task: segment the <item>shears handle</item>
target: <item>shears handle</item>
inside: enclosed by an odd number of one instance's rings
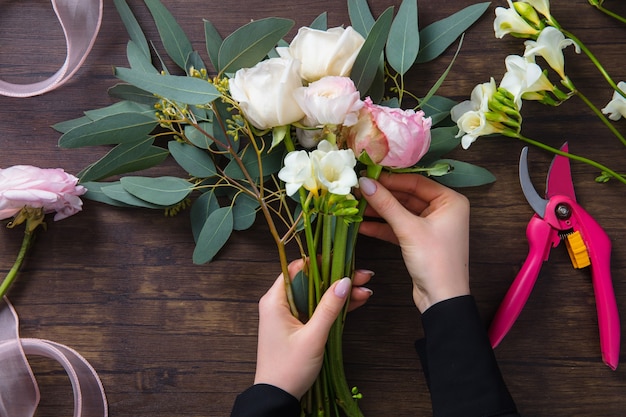
[[[516,320],[527,301],[536,281],[543,263],[547,260],[554,241],[554,231],[552,227],[535,214],[528,224],[526,231],[529,244],[529,253],[523,265],[501,303],[489,328],[488,333],[492,348],[496,347],[508,332]]]
[[[601,227],[585,210],[575,205],[574,215],[582,232],[588,251],[591,263],[592,281],[595,297],[602,357],[604,363],[612,369],[616,369],[619,361],[620,347],[620,321],[611,276],[610,265],[611,243],[609,237]]]

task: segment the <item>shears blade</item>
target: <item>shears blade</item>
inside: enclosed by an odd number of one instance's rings
[[[556,155],[553,159],[548,172],[546,183],[546,196],[548,199],[558,195],[565,196],[575,201],[576,201],[575,193],[571,173],[569,158],[561,155]],[[567,153],[568,151],[568,143],[566,142],[561,146],[560,150]]]
[[[547,203],[548,205],[548,200],[541,197],[537,192],[533,185],[529,175],[527,159],[528,147],[524,147],[521,151],[519,165],[519,176],[521,188],[526,199],[529,204],[538,216],[544,219]]]

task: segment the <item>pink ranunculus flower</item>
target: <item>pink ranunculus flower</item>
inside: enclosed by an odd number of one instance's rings
[[[356,124],[348,128],[348,146],[353,149],[357,157],[365,150],[373,162],[383,166],[398,168],[410,167],[416,164],[427,152],[430,146],[431,139],[430,128],[432,124],[431,118],[426,118],[422,111],[405,110],[376,105],[367,97],[360,111],[358,120]]]
[[[82,210],[82,200],[78,197],[87,191],[82,185],[77,185],[79,179],[59,168],[55,169],[44,169],[27,165],[17,165],[4,169],[0,169],[0,221],[14,216],[21,211],[24,207],[43,208],[45,213],[56,213],[54,217],[55,221],[68,217]]]

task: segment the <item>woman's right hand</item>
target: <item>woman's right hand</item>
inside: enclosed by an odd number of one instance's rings
[[[416,306],[422,312],[437,302],[458,296],[469,294],[469,202],[467,198],[451,189],[419,174],[393,174],[383,173],[378,181],[362,177],[359,181],[361,194],[368,201],[367,217],[380,217],[384,222],[366,219],[361,225],[359,230],[361,234],[395,243],[400,245],[404,261],[413,282],[413,298]]]

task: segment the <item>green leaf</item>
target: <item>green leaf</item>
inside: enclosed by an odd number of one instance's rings
[[[363,95],[369,88],[375,76],[390,28],[393,16],[393,8],[389,7],[378,19],[372,28],[356,58],[351,73],[350,77],[354,82],[357,89]]]
[[[109,177],[115,174],[119,167],[130,163],[143,156],[151,148],[154,138],[146,138],[140,140],[122,144],[119,144],[98,161],[85,169],[79,175],[80,181],[95,181]]]
[[[127,43],[127,59],[131,68],[141,71],[149,73],[159,73],[159,71],[153,66],[149,56],[147,58],[139,47],[132,40]]]
[[[318,30],[326,31],[328,27],[327,18],[327,12],[323,12],[315,18],[313,22],[309,25],[310,28]]]
[[[433,23],[420,31],[421,47],[417,59],[418,63],[428,62],[434,59],[444,52],[457,38],[482,16],[489,6],[491,2],[485,2],[469,6],[443,19]]]
[[[117,182],[107,186],[102,186],[100,190],[105,196],[112,200],[117,201],[128,206],[155,209],[164,209],[166,206],[155,204],[150,203],[135,196],[126,191],[123,187],[120,182]]]
[[[375,20],[371,12],[366,0],[348,0],[348,11],[351,24],[352,27],[365,38],[367,37],[371,29],[375,23]]]
[[[440,76],[436,82],[431,88],[427,94],[422,100],[422,102],[428,102],[432,96],[434,96],[436,92],[443,83],[448,74],[452,67],[461,49],[462,44],[463,40],[463,36],[461,36],[457,49],[451,61],[446,69]]]
[[[214,142],[205,134],[212,135],[213,131],[213,124],[209,122],[202,122],[197,125],[202,131],[192,125],[186,125],[184,128],[185,137],[194,145],[199,148],[204,149],[208,149]],[[202,132],[203,131],[207,133],[206,134]]]
[[[439,182],[450,187],[468,187],[484,185],[494,182],[496,179],[494,175],[486,169],[466,162],[449,159],[443,159],[435,162],[437,163],[446,163],[450,164],[452,168],[451,172],[443,176],[434,178]]]
[[[102,190],[103,187],[108,187],[112,185],[119,185],[119,181],[115,182],[104,183],[94,182],[80,182],[87,190],[83,197],[90,200],[95,201],[114,206],[121,207],[132,207],[132,205],[124,203],[124,202],[108,197]]]
[[[86,116],[83,116],[78,118],[65,121],[57,123],[51,126],[55,130],[61,133],[65,133],[72,129],[92,122],[92,119]]]
[[[438,159],[442,156],[456,148],[460,143],[460,138],[455,137],[459,130],[456,126],[449,127],[440,127],[431,129],[431,143],[428,152],[423,158],[434,158]]]
[[[223,40],[213,24],[209,20],[204,20],[205,41],[206,45],[207,52],[212,65],[217,70],[218,66],[218,62],[219,50],[222,44]]]
[[[205,80],[197,78],[185,76],[150,74],[126,68],[116,68],[115,75],[122,80],[134,85],[139,88],[176,102],[194,105],[200,105],[210,103],[220,96],[219,91],[211,84]]]
[[[108,94],[112,97],[147,105],[153,106],[159,99],[153,94],[137,87],[129,84],[125,84],[119,83],[108,89]]]
[[[198,52],[194,51],[189,55],[189,56],[186,62],[186,67],[188,71],[188,75],[189,74],[192,67],[196,70],[200,71],[204,69],[205,70],[206,70],[206,66]]]
[[[446,97],[434,95],[432,95],[427,102],[422,101],[420,104],[420,108],[424,111],[426,117],[431,117],[433,120],[433,125],[437,124],[443,119],[449,116],[450,110],[458,103],[455,101]]]
[[[296,274],[293,278],[292,283],[292,291],[296,307],[301,314],[308,314],[308,296],[309,292],[308,277],[301,268]]]
[[[386,45],[386,55],[388,63],[398,74],[403,75],[409,70],[414,63],[418,55],[420,41],[418,25],[418,13],[417,0],[403,0],[397,14],[392,23]]]
[[[209,190],[201,194],[194,202],[190,210],[190,217],[193,237],[195,242],[197,241],[203,226],[211,213],[220,208],[217,198],[213,190]]]
[[[85,111],[84,113],[90,120],[95,121],[105,117],[123,113],[141,113],[151,117],[156,121],[156,117],[154,115],[154,109],[150,106],[144,105],[130,101],[120,101],[108,106],[97,109]]]
[[[198,237],[197,243],[193,253],[193,262],[196,264],[203,264],[211,261],[218,252],[225,244],[232,233],[233,227],[233,214],[230,207],[223,207],[212,212],[207,219]]]
[[[168,176],[158,177],[141,177],[131,176],[129,177],[124,177],[120,180],[121,184],[125,190],[134,196],[149,203],[164,206],[171,206],[178,203],[188,196],[194,186],[187,181],[181,178]]]
[[[209,153],[195,146],[175,141],[168,141],[168,149],[178,164],[193,177],[203,178],[210,177],[217,175],[217,171],[213,160]]]
[[[144,0],[153,17],[161,38],[164,47],[167,53],[178,66],[187,71],[185,67],[188,56],[192,53],[193,49],[191,43],[182,29],[173,16],[159,0]]]
[[[233,208],[233,229],[239,231],[245,230],[251,227],[256,219],[257,210],[259,207],[259,202],[246,194],[241,193],[236,196]]]
[[[154,118],[141,113],[122,113],[104,117],[87,124],[80,125],[62,135],[59,139],[59,146],[63,148],[76,148],[84,146],[88,146],[103,145],[125,143],[145,138],[158,125]]]
[[[268,53],[278,42],[282,38],[290,31],[295,22],[289,19],[271,17],[253,21],[241,27],[225,38],[220,48],[218,59],[218,73],[227,73],[234,72],[240,69],[254,66],[265,57]]]
[[[125,0],[114,0],[114,4],[131,39],[143,54],[148,58],[150,57],[150,50],[144,34],[140,26]]]

